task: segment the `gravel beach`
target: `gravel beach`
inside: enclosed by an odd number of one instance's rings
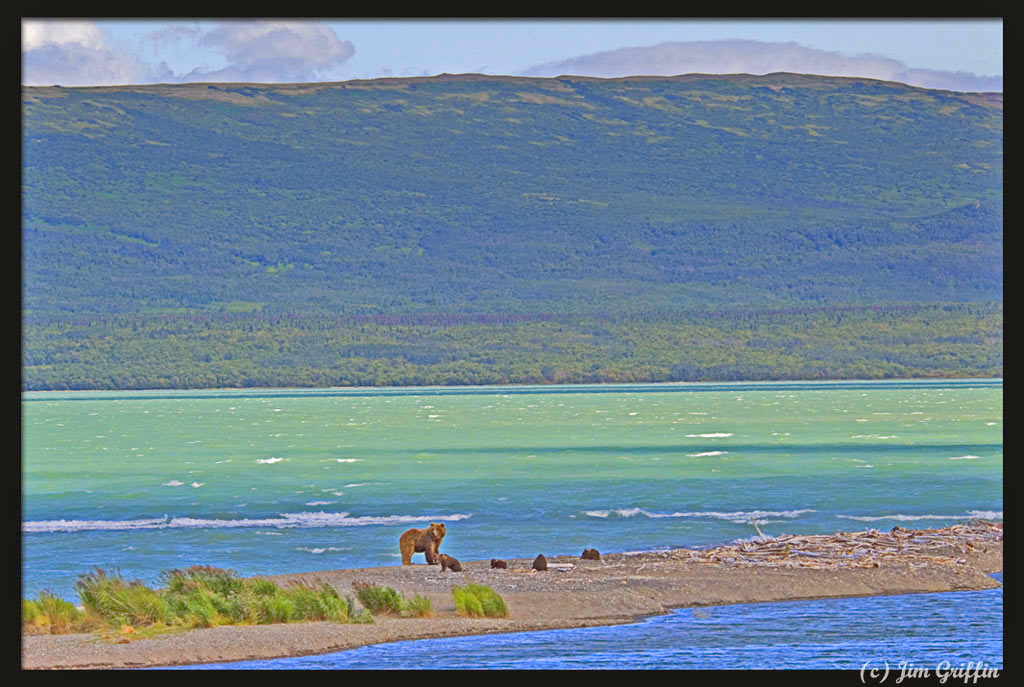
[[[321,580],[354,597],[352,583],[360,581],[430,598],[434,616],[427,618],[377,617],[372,625],[317,622],[252,626],[226,626],[180,632],[151,639],[103,638],[93,635],[22,635],[22,669],[110,669],[224,662],[329,653],[378,643],[425,638],[620,624],[675,608],[772,601],[984,589],[1000,585],[988,573],[1002,571],[1002,524],[987,523],[934,530],[903,530],[767,539],[700,551],[686,550],[602,554],[600,560],[584,560],[577,556],[548,556],[548,571],[532,571],[533,558],[507,559],[508,569],[491,569],[489,560],[462,562],[463,572],[441,572],[441,567],[422,564],[326,571],[269,577],[283,586],[297,580]],[[499,619],[458,617],[451,594],[452,587],[472,582],[490,586],[506,600],[511,617]]]

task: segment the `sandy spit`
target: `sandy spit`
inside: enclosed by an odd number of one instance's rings
[[[549,563],[563,565],[543,572],[531,571],[532,558],[508,559],[508,570],[490,569],[490,561],[464,561],[462,573],[441,572],[439,566],[419,565],[336,570],[269,577],[282,585],[297,580],[322,580],[353,596],[352,583],[358,580],[393,588],[407,595],[419,594],[432,600],[433,618],[376,618],[374,625],[320,622],[249,626],[228,626],[188,631],[152,639],[105,639],[89,634],[63,635],[22,635],[22,669],[110,669],[214,663],[330,653],[380,643],[415,639],[621,624],[676,608],[756,602],[985,589],[1000,586],[988,573],[1002,571],[1001,525],[999,540],[958,545],[928,561],[886,561],[879,567],[791,567],[710,562],[705,555],[686,550],[603,554],[598,562],[574,557],[549,557]],[[464,618],[456,615],[450,588],[471,582],[490,585],[507,601],[511,616],[503,619]]]

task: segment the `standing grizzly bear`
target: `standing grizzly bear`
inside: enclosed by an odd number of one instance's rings
[[[431,523],[429,527],[424,529],[409,529],[401,535],[399,543],[402,561],[402,565],[411,565],[412,554],[420,552],[425,553],[426,563],[432,565],[437,563],[438,548],[447,531],[443,523]]]

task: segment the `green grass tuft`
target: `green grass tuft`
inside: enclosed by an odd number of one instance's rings
[[[244,584],[240,578],[236,577],[234,571],[222,569],[212,566],[193,566],[184,570],[177,569],[166,571],[160,575],[161,581],[169,592],[176,593],[187,593],[189,590],[202,587],[223,596],[230,596],[242,591]]]
[[[405,614],[416,617],[428,617],[432,616],[432,605],[430,599],[417,594],[413,594],[412,598],[406,600]]]
[[[456,609],[459,615],[475,617],[507,617],[509,613],[506,603],[493,589],[485,585],[474,584],[454,587],[452,591]]]
[[[278,585],[270,580],[259,578],[245,582],[247,590],[259,596],[270,596],[276,594],[279,590]]]
[[[361,582],[354,582],[353,587],[359,600],[365,608],[375,615],[400,615],[403,608],[403,596],[391,587],[384,588]]]
[[[342,597],[337,590],[325,582],[308,583],[300,582],[284,588],[265,578],[242,580],[231,571],[208,566],[194,566],[184,570],[170,570],[160,574],[164,587],[154,590],[137,581],[128,582],[117,572],[109,573],[99,568],[91,573],[80,575],[76,584],[84,609],[80,610],[70,603],[44,592],[37,600],[22,599],[22,628],[25,633],[64,633],[109,627],[138,626],[148,631],[162,631],[183,628],[213,627],[228,624],[262,624],[317,620],[321,621],[373,623],[372,614],[366,610],[356,614],[354,600],[349,596]],[[399,611],[420,614],[429,613],[429,601],[418,596],[410,603],[399,595]]]
[[[86,615],[72,604],[47,592],[42,592],[38,600],[22,600],[22,630],[31,633],[39,633],[62,634],[86,629],[89,625],[89,620]]]
[[[100,618],[111,626],[130,625],[139,625],[174,622],[174,615],[172,605],[164,596],[137,581],[127,582],[117,571],[109,575],[98,567],[94,573],[80,575],[76,585],[86,612]]]
[[[367,611],[374,615],[397,615],[409,617],[429,617],[432,613],[431,601],[427,598],[419,595],[414,595],[412,599],[408,599],[391,587],[381,587],[358,581],[353,583],[357,596]]]
[[[27,599],[22,599],[22,626],[34,624],[37,617],[43,615],[41,608],[40,602]]]
[[[294,605],[296,618],[302,620],[332,620],[344,622],[349,620],[351,614],[350,601],[341,597],[337,590],[328,584],[321,581],[316,584],[302,583],[297,583],[286,589],[285,593]]]
[[[295,603],[282,591],[271,595],[265,595],[258,597],[257,605],[258,611],[258,620],[259,624],[286,623],[296,618]]]

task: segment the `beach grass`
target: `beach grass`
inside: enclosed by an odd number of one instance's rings
[[[47,592],[42,592],[37,600],[22,599],[22,626],[24,630],[33,633],[58,634],[64,634],[88,629],[91,624],[85,613],[77,608],[74,604],[59,598]]]
[[[431,617],[433,614],[432,605],[430,599],[415,593],[411,598],[407,599],[407,614],[417,617]]]
[[[118,571],[109,572],[99,568],[90,573],[80,575],[76,585],[82,604],[80,608],[43,591],[37,599],[22,599],[22,628],[25,633],[65,634],[70,632],[99,631],[119,628],[126,633],[134,633],[137,628],[152,631],[214,627],[222,625],[247,625],[311,621],[356,622],[373,622],[368,612],[356,613],[352,597],[343,597],[333,586],[321,581],[296,583],[285,588],[266,578],[240,579],[233,571],[207,566],[195,566],[183,570],[175,569],[160,574],[163,587],[154,590],[138,581],[126,581]]]
[[[468,585],[453,587],[452,592],[457,612],[461,616],[482,617],[507,617],[509,613],[507,605],[498,593],[488,586],[479,584],[468,584]]]
[[[388,615],[410,617],[430,617],[432,613],[432,606],[429,599],[420,595],[416,594],[410,599],[390,587],[382,587],[363,582],[356,581],[352,584],[358,598],[366,610],[375,615]]]

